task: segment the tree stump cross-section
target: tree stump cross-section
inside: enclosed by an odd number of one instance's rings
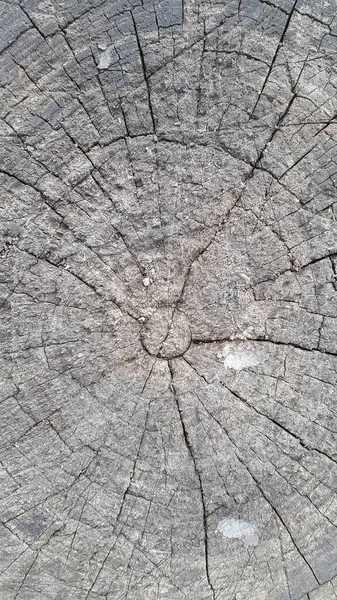
[[[0,3],[1,138],[0,149],[0,452],[0,600],[336,600],[337,596],[337,199],[337,73],[336,64],[337,2],[306,0],[7,0]]]

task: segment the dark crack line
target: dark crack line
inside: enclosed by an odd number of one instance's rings
[[[148,103],[153,129],[153,133],[157,132],[156,131],[156,126],[154,114],[152,104],[151,96],[151,92],[149,80],[147,73],[147,71],[144,54],[140,40],[136,23],[134,16],[132,11],[130,11],[132,21],[139,53],[140,58],[141,62],[144,80],[147,89]]]
[[[0,57],[14,45],[15,45],[17,41],[19,41],[20,38],[29,31],[33,31],[33,27],[29,26],[18,34],[18,36],[4,48],[0,51]]]
[[[323,456],[333,463],[337,464],[337,461],[324,451],[314,446],[306,444],[303,439],[277,420],[261,411],[240,395],[229,387],[220,379],[219,383],[223,387],[238,400],[250,409],[251,409],[257,414],[267,420],[278,428],[282,430],[296,440],[300,445],[302,447],[309,452],[314,451]],[[204,380],[207,385],[212,385],[205,376],[200,373],[189,359],[184,356],[182,358],[199,377]],[[326,430],[326,428],[315,422],[312,422]],[[329,429],[328,432],[333,433]]]
[[[151,407],[151,399],[148,404],[144,425],[141,437],[138,446],[131,473],[128,483],[123,494],[120,506],[115,520],[114,528],[114,534],[116,535],[116,539],[108,551],[100,566],[91,586],[86,595],[84,600],[88,599],[106,564],[117,542],[118,538],[123,532],[124,524],[122,527],[120,532],[116,533],[117,527],[125,505],[125,503],[134,479],[139,458],[144,438],[147,431],[147,425]]]
[[[46,262],[52,266],[57,269],[61,268],[67,273],[71,275],[76,279],[87,287],[96,294],[96,296],[102,300],[104,298],[104,294],[97,289],[96,289],[95,285],[87,281],[78,274],[68,269],[63,268],[62,264],[53,261],[45,255],[40,256],[26,249],[19,248],[20,251],[24,252],[38,260],[41,260]],[[111,302],[123,313],[128,315],[131,318],[138,323],[138,318],[126,309],[121,307],[115,298],[110,298]]]
[[[307,352],[318,352],[324,355],[335,357],[337,357],[337,353],[334,353],[326,350],[322,350],[317,347],[312,348],[308,348],[296,343],[290,342],[282,342],[270,339],[266,337],[262,337],[252,338],[248,337],[244,339],[240,338],[231,337],[219,338],[198,338],[196,337],[192,339],[191,345],[192,344],[198,345],[203,344],[219,344],[227,342],[238,342],[245,343],[254,342],[268,343],[285,347],[289,347]]]
[[[291,540],[294,546],[299,554],[307,565],[315,579],[318,584],[320,583],[316,576],[314,571],[310,564],[306,558],[301,551],[298,545],[289,529],[286,524],[282,516],[272,502],[268,497],[262,488],[257,479],[251,471],[247,465],[241,458],[238,453],[239,449],[227,430],[219,420],[209,411],[198,395],[198,399],[201,404],[206,412],[219,426],[225,433],[231,443],[234,447],[234,453],[240,463],[249,474],[263,497],[276,515],[283,526],[288,533]],[[196,372],[208,385],[207,379],[196,371]],[[192,369],[196,369],[190,365]]]
[[[211,581],[210,574],[209,549],[207,514],[205,502],[205,495],[201,476],[189,437],[179,401],[177,391],[174,385],[174,375],[172,363],[169,359],[168,366],[171,377],[171,389],[176,406],[180,421],[183,434],[184,441],[193,465],[195,474],[199,484],[200,497],[202,509],[204,534],[204,542],[205,564],[206,576],[209,587],[211,591],[213,600],[216,599],[215,590]]]
[[[32,188],[37,193],[38,193],[43,202],[54,212],[61,221],[60,221],[67,229],[71,234],[77,243],[83,243],[83,240],[77,236],[75,232],[69,227],[65,220],[67,217],[67,213],[64,214],[58,211],[56,207],[50,202],[46,196],[37,186],[27,182],[21,177],[10,173],[0,168],[0,172],[9,177],[14,179],[23,185]],[[144,276],[144,272],[135,255],[126,241],[124,234],[112,223],[111,226],[116,235],[122,242],[126,250],[129,254],[134,263],[138,269],[142,278]],[[123,286],[127,287],[127,283],[119,277],[119,276],[102,258],[99,253],[96,252],[93,247],[87,244],[82,244],[91,252],[107,267],[112,270],[117,279],[121,282]],[[89,174],[92,175],[95,182],[105,198],[109,200],[114,207],[113,200],[109,196],[92,173]],[[48,261],[56,267],[60,266],[59,264]],[[81,209],[88,218],[88,214],[81,208]],[[75,277],[80,277],[69,270]],[[36,257],[37,258],[42,258],[46,260],[46,257]],[[99,293],[95,290],[96,294]],[[118,304],[114,301],[116,305]]]
[[[249,121],[252,118],[263,94],[265,88],[267,84],[279,52],[283,44],[284,39],[288,29],[297,4],[298,0],[295,0],[292,8],[289,14],[284,28],[277,47],[272,60],[268,71],[260,92],[252,111],[249,117]]]
[[[287,526],[282,516],[279,511],[268,497],[262,488],[257,479],[246,464],[246,468],[256,485],[264,499],[266,500],[287,532],[293,544],[297,551],[304,561],[308,567],[318,585],[321,584],[320,583],[310,563],[300,549],[295,539],[290,530]]]
[[[233,17],[237,16],[237,12],[232,12],[234,13],[228,15],[219,23],[210,29],[205,32],[205,36],[204,35],[200,36],[193,42],[189,45],[184,47],[176,53],[174,53],[173,57],[169,59],[164,63],[159,66],[153,71],[149,74],[149,78],[155,75],[159,72],[164,69],[178,58],[196,46],[204,41],[204,37],[208,37],[217,30],[221,28],[226,22],[228,20]]]

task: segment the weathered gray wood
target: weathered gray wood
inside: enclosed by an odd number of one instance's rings
[[[1,417],[0,494],[0,598],[6,600],[332,600],[337,599],[337,488],[336,403],[337,371],[337,143],[336,0],[208,0],[67,0],[1,1],[0,74],[1,79],[0,328]]]

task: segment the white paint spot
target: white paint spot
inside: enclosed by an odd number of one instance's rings
[[[250,546],[256,546],[259,541],[255,525],[243,520],[228,517],[218,523],[217,530],[219,532],[226,538],[231,539],[241,539],[245,547]]]
[[[147,287],[151,284],[151,281],[149,277],[144,277],[142,281],[144,286]]]
[[[99,63],[97,64],[98,69],[106,69],[110,66],[111,60],[111,50],[108,48],[101,54]]]
[[[252,367],[257,365],[262,361],[258,354],[251,350],[241,347],[236,348],[225,348],[220,354],[219,352],[218,358],[225,358],[223,363],[225,368],[240,371],[245,368]]]

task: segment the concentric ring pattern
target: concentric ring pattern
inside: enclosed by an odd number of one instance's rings
[[[337,125],[336,0],[233,0],[68,0],[9,0],[1,3],[0,70],[1,83],[0,328],[1,417],[0,494],[1,535],[0,592],[1,600],[332,600],[337,597],[337,456],[336,433],[337,337]]]

